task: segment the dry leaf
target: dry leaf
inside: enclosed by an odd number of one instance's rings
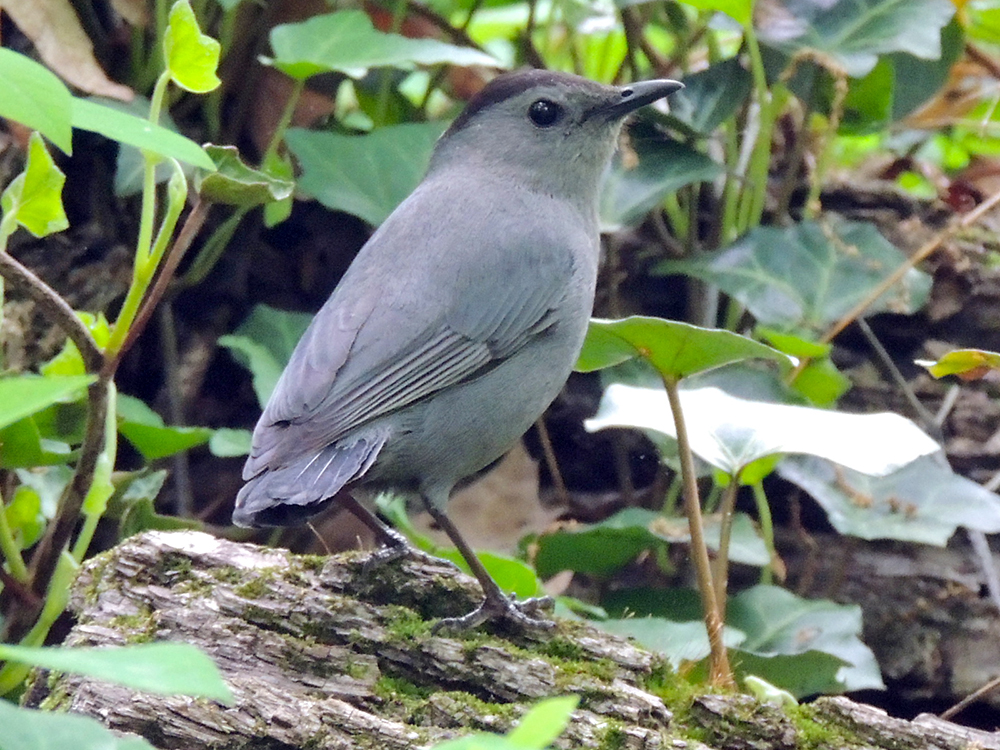
[[[144,28],[149,24],[149,10],[147,0],[111,0],[111,6],[126,22],[135,27]]]
[[[134,97],[134,92],[128,87],[110,80],[94,57],[92,43],[84,31],[76,14],[68,0],[0,0],[3,8],[17,26],[33,43],[44,62],[55,72],[74,86],[88,93],[128,101]]]

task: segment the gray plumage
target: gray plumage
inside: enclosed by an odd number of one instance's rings
[[[256,427],[233,518],[238,525],[283,525],[312,515],[345,486],[391,487],[417,493],[439,514],[456,483],[503,455],[544,411],[566,381],[581,347],[593,302],[599,251],[597,200],[600,178],[612,155],[623,115],[680,87],[664,80],[616,89],[564,74],[531,70],[499,76],[474,98],[437,143],[426,177],[366,243],[297,346]]]

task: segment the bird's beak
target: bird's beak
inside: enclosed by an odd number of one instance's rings
[[[607,105],[603,105],[595,110],[593,114],[602,114],[610,120],[620,119],[641,107],[663,98],[683,88],[683,84],[677,81],[666,79],[662,79],[634,83],[618,88],[619,98]]]

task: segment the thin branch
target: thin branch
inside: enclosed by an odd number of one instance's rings
[[[95,373],[100,370],[104,362],[104,356],[94,340],[90,332],[66,301],[34,273],[7,253],[0,251],[0,275],[14,288],[32,298],[38,305],[44,315],[55,323],[75,343],[81,354],[87,371]]]

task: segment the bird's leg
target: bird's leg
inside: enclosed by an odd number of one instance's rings
[[[520,602],[506,596],[462,537],[445,512],[423,494],[422,499],[426,508],[439,527],[443,529],[459,551],[482,587],[485,597],[483,602],[477,609],[462,617],[441,619],[433,628],[434,632],[444,629],[461,630],[473,628],[490,620],[507,620],[526,629],[552,629],[555,623],[537,616],[541,611],[551,609],[554,601],[549,597],[530,598]]]
[[[338,504],[353,515],[373,532],[378,540],[382,542],[384,546],[373,553],[364,566],[366,572],[374,568],[406,556],[412,549],[405,536],[388,526],[362,504],[349,492],[341,492],[337,497]]]

